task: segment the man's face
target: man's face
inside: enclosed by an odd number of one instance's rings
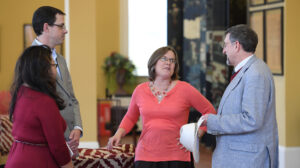
[[[56,14],[56,20],[53,25],[49,26],[49,38],[54,46],[62,44],[65,38],[65,34],[69,33],[68,32],[66,29],[64,19],[64,15]]]
[[[223,54],[225,54],[227,57],[227,63],[228,65],[237,66],[235,65],[236,63],[236,42],[231,42],[229,38],[230,36],[229,32],[224,39]]]

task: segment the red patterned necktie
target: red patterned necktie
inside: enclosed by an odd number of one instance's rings
[[[233,73],[230,79],[230,83],[232,81],[234,77],[238,74],[241,69],[241,67],[238,71]]]

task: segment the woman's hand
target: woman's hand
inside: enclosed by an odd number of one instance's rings
[[[185,152],[189,152],[188,151],[180,142],[180,138],[177,138],[178,142],[177,145],[181,147],[180,148],[181,150],[185,150]]]
[[[122,137],[125,136],[126,131],[122,128],[119,128],[113,137],[110,137],[108,141],[107,148],[109,150],[110,150],[114,147],[113,146],[119,145],[120,142]]]
[[[119,143],[121,139],[121,137],[114,135],[114,136],[109,138],[107,146],[107,149],[110,150],[114,147],[113,146],[119,145]]]
[[[74,168],[74,166],[71,160],[70,162],[69,162],[66,164],[62,166],[60,167],[62,168]]]

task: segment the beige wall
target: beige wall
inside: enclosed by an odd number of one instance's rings
[[[81,141],[97,141],[96,113],[97,85],[97,78],[96,74],[97,70],[97,58],[96,39],[97,35],[96,24],[96,0],[83,1],[81,0],[69,0],[69,9],[70,27],[69,32],[70,40],[70,72],[72,77],[74,90],[80,105],[80,109],[83,125],[84,135]]]
[[[285,101],[286,111],[286,135],[285,133],[286,138],[286,142],[285,146],[289,147],[293,147],[300,146],[300,132],[299,134],[300,126],[300,80],[299,76],[300,70],[299,71],[300,58],[299,54],[300,24],[299,20],[300,10],[299,12],[300,1],[292,0],[286,0],[285,3],[285,47],[285,83],[286,97]]]
[[[275,87],[276,93],[275,92],[276,100],[276,115],[278,124],[279,140],[279,144],[283,146],[286,144],[286,121],[285,102],[285,77],[283,76],[274,76]]]
[[[120,39],[119,30],[120,26],[119,7],[120,0],[111,0],[105,1],[107,0],[103,1],[97,1],[97,10],[96,12],[97,16],[96,21],[97,19],[97,36],[96,34],[97,40],[97,97],[100,98],[105,98],[105,94],[106,82],[104,73],[102,69],[103,63],[105,58],[109,56],[110,56],[111,52],[120,52],[120,47],[119,43]]]
[[[81,114],[83,122],[84,134],[82,141],[97,141],[97,98],[105,98],[105,93],[106,83],[105,76],[102,69],[104,59],[114,51],[119,52],[119,0],[100,1],[96,0],[87,1],[75,0],[70,0],[70,67],[70,71],[73,79],[74,89],[80,103]]]
[[[120,34],[120,43],[119,41],[120,47],[120,53],[123,55],[128,56],[129,52],[128,54],[128,0],[121,0],[119,5],[120,11],[119,15],[120,19],[120,26],[119,30]]]
[[[0,90],[9,90],[11,83],[14,69],[16,61],[19,56],[24,49],[23,44],[23,25],[31,22],[33,13],[39,6],[46,5],[50,5],[59,8],[63,10],[64,8],[64,0],[50,0],[52,1],[46,0],[0,0]]]
[[[300,126],[300,87],[299,68],[300,58],[298,55],[299,50],[300,28],[300,22],[297,20],[300,13],[299,9],[296,7],[300,5],[300,1],[292,0],[285,0],[284,19],[284,76],[275,76],[276,98],[276,104],[277,116],[279,131],[279,142],[281,146],[292,147],[300,147],[300,136],[299,132]]]
[[[292,0],[285,0],[284,9],[284,76],[274,76],[275,85],[276,89],[276,105],[277,117],[279,132],[279,142],[281,146],[292,147],[300,147],[300,136],[299,132],[300,126],[300,88],[299,67],[300,58],[298,53],[299,51],[300,27],[300,23],[298,17],[300,15],[300,11],[296,7],[300,5],[300,1]]]

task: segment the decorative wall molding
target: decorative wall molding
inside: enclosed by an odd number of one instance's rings
[[[279,168],[299,168],[300,162],[300,147],[291,147],[279,146]]]

